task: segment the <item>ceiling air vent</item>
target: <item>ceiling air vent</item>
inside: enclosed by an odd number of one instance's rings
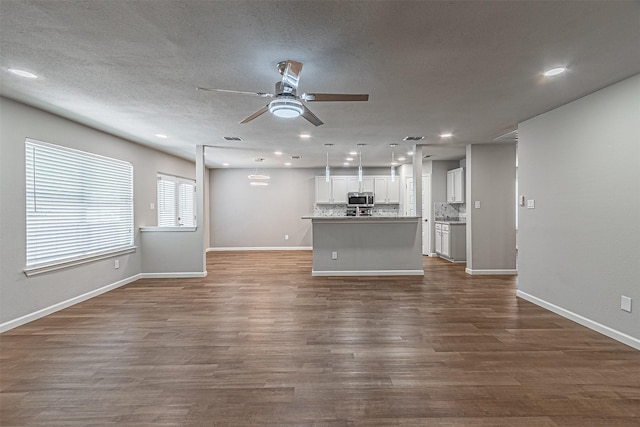
[[[429,155],[424,155],[423,158],[426,158],[424,159],[432,157],[432,155],[428,154]]]
[[[303,157],[300,155],[293,155],[289,157],[292,159],[295,160],[299,160]]]
[[[424,139],[424,136],[406,136],[406,137],[402,139],[405,141],[418,141]]]
[[[232,136],[225,136],[224,139],[228,141],[242,141],[244,140],[240,137]]]

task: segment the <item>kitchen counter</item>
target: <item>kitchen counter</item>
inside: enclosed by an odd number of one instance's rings
[[[312,221],[313,261],[312,276],[349,276],[424,275],[422,264],[421,241],[421,217],[369,216],[354,217],[346,216],[303,216]]]
[[[415,221],[420,219],[422,217],[408,216],[316,216],[311,215],[307,216],[302,216],[302,219],[322,220],[333,221],[347,220],[348,221],[358,220],[367,221]]]
[[[456,220],[455,219],[439,220],[437,219],[433,222],[438,223],[443,223],[453,225],[458,225],[462,224],[466,225],[466,221]]]

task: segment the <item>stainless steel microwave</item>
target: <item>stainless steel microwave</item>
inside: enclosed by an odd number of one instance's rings
[[[347,207],[374,207],[374,192],[349,192],[347,195]]]

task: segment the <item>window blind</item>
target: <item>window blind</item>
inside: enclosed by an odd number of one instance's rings
[[[27,266],[71,261],[133,246],[133,168],[131,163],[33,140],[27,139],[25,143],[26,173],[26,262]]]
[[[195,181],[168,175],[158,174],[158,184],[157,189],[158,203],[158,226],[163,227],[174,227],[179,226],[192,227],[196,227],[195,206]]]

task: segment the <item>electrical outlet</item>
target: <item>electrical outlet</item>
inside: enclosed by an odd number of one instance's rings
[[[633,311],[632,310],[632,300],[630,297],[622,296],[621,297],[621,310],[629,312]]]
[[[289,239],[289,235],[287,234],[285,234],[284,239],[287,240]]]
[[[155,210],[155,205],[154,203],[150,203],[150,210]]]
[[[333,251],[332,254],[332,260],[337,260],[338,258],[338,253],[337,251]]]
[[[116,259],[114,263],[114,267],[115,269],[119,269],[120,268],[120,264],[119,259]]]
[[[535,207],[535,200],[527,200],[527,208],[530,209],[534,209]]]
[[[474,207],[477,209],[480,209],[480,201],[475,201],[474,203]]]

